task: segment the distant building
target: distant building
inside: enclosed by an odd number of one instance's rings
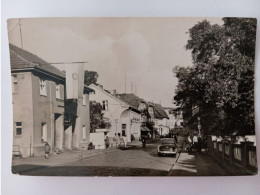
[[[172,133],[176,133],[181,130],[183,129],[184,122],[183,119],[183,112],[181,108],[182,107],[175,107],[171,108],[164,108],[166,112],[169,117],[169,120],[168,118],[167,123]]]
[[[121,94],[117,94],[117,97],[121,99],[123,101],[130,105],[134,108],[140,111],[141,119],[141,125],[139,134],[140,136],[145,135],[152,135],[153,131],[154,123],[154,113],[153,106],[148,104],[149,103],[145,100],[139,97],[134,94],[130,93],[131,94],[123,93]]]
[[[141,134],[151,134],[151,136],[155,138],[156,132],[160,134],[161,133],[165,134],[169,133],[169,129],[166,124],[166,119],[168,119],[168,116],[163,107],[159,104],[149,102],[139,97],[134,94],[130,94],[122,93],[124,94],[119,94],[118,97],[140,111],[141,113],[141,120],[142,124],[141,129]]]
[[[10,53],[12,84],[13,106],[13,150],[16,154],[19,153],[22,157],[35,156],[44,156],[44,146],[47,141],[51,147],[51,153],[61,151],[67,148],[71,150],[72,146],[79,147],[79,143],[85,140],[86,142],[89,138],[89,110],[88,93],[93,90],[86,87],[85,86],[83,99],[76,100],[71,104],[66,101],[65,88],[66,79],[64,73],[33,54],[29,52],[10,44]]]
[[[103,86],[98,86],[94,84],[89,85],[89,87],[95,91],[95,94],[91,94],[90,97],[90,101],[94,101],[98,102],[102,105],[104,116],[104,118],[108,118],[111,125],[107,134],[110,137],[115,137],[116,135],[122,137],[126,137],[126,142],[131,142],[131,134],[135,136],[134,137],[138,139],[140,136],[141,117],[140,112],[136,107],[118,97],[115,90],[110,91],[103,89]]]
[[[166,112],[162,106],[162,105],[155,103],[149,102],[149,104],[153,106],[154,114],[154,130],[157,131],[158,134],[162,136],[168,135],[170,129],[167,123],[167,121],[169,118]]]

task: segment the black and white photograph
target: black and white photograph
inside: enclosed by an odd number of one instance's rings
[[[33,176],[217,176],[246,176],[258,174],[256,143],[255,112],[255,80],[256,18],[232,17],[85,17],[79,18],[15,18],[7,20],[8,30],[11,80],[12,86],[13,131],[12,162],[11,170],[13,174]]]

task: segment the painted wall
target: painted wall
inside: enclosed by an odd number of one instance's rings
[[[13,145],[19,145],[19,147],[23,157],[34,156],[40,156],[44,155],[44,140],[42,140],[42,124],[46,122],[47,130],[47,141],[51,147],[51,151],[53,152],[55,148],[62,149],[63,143],[64,127],[63,122],[64,124],[63,114],[64,116],[64,101],[56,99],[56,84],[61,84],[64,88],[62,81],[55,81],[41,74],[34,73],[30,72],[21,72],[19,73],[14,73],[11,75],[16,75],[17,84],[17,93],[13,93],[13,102],[14,140]],[[45,96],[40,95],[40,78],[46,79],[47,95]],[[16,135],[15,122],[22,122],[22,135]]]
[[[99,102],[102,106],[102,101],[107,100],[108,102],[108,110],[104,110],[103,112],[105,117],[109,119],[111,124],[110,131],[108,135],[111,137],[112,137],[116,134],[114,133],[119,133],[122,135],[120,118],[121,114],[124,110],[128,109],[128,106],[125,104],[121,102],[116,98],[111,95],[104,92],[103,90],[96,86],[92,85],[88,86],[96,91],[94,92],[96,93],[90,94],[89,99],[90,101],[94,101]]]
[[[105,143],[104,139],[105,141],[105,136],[104,132],[96,132],[94,133],[90,133],[90,141],[95,145],[95,149],[105,149]]]
[[[56,99],[56,84],[62,84],[64,89],[64,84],[60,81],[55,81],[42,75],[34,74],[32,76],[33,107],[33,116],[34,126],[33,124],[34,134],[33,138],[34,154],[36,156],[44,154],[44,142],[42,139],[42,123],[47,123],[47,141],[51,147],[52,153],[56,148],[62,150],[63,145],[64,125],[63,126],[64,120],[64,100],[60,99]],[[40,95],[40,86],[39,82],[40,78],[46,79],[47,91],[47,96]],[[64,91],[60,92],[65,96],[64,95]]]
[[[126,132],[127,142],[131,142],[131,134],[135,134],[133,135],[137,138],[141,137],[140,136],[141,118],[141,115],[135,112],[129,110],[129,105],[126,104],[110,94],[107,93],[102,89],[94,85],[90,85],[89,87],[95,90],[95,94],[90,94],[90,101],[94,101],[99,102],[102,106],[102,102],[105,100],[109,101],[108,102],[108,110],[104,110],[103,112],[105,117],[110,119],[111,126],[109,130],[108,137],[114,137],[116,133],[117,135],[119,132],[121,137],[122,135],[122,124],[126,124]]]
[[[90,118],[89,99],[89,94],[82,94],[84,95],[86,100],[86,104],[84,106],[83,103],[83,97],[78,99],[77,117],[76,121],[76,125],[75,130],[72,135],[73,137],[73,147],[76,148],[80,148],[82,144],[84,145],[90,141]],[[83,130],[87,131],[86,132],[86,137],[87,138],[83,139]],[[83,129],[84,125],[87,128]]]
[[[24,72],[20,73],[15,73],[11,76],[16,75],[17,84],[17,93],[13,93],[12,95],[13,111],[13,143],[13,147],[16,151],[19,147],[20,152],[23,157],[28,156],[30,156],[30,149],[32,155],[33,151],[32,149],[33,145],[33,122],[34,124],[33,117],[33,112],[32,85],[32,73],[28,72]],[[20,135],[16,135],[15,121],[16,122],[22,122],[22,134]]]

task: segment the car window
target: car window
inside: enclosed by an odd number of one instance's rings
[[[175,144],[175,143],[174,139],[164,139],[160,142],[163,144]]]

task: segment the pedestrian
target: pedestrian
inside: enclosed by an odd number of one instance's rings
[[[135,138],[133,134],[131,134],[131,144],[135,139]]]
[[[175,136],[174,134],[174,138],[176,145],[178,142],[178,132]]]
[[[192,145],[192,141],[190,135],[189,135],[187,139],[189,147],[190,146]]]
[[[203,141],[201,136],[199,133],[198,138],[197,151],[200,153],[202,149],[202,147]]]
[[[110,143],[109,144],[109,139],[107,135],[105,139],[104,142],[105,140],[105,144],[106,150],[108,148]]]
[[[145,148],[146,146],[146,135],[143,135],[142,138],[142,147]]]
[[[49,157],[50,150],[50,146],[46,141],[45,146],[45,158],[48,159]]]
[[[193,136],[193,148],[197,149],[196,150],[197,152],[198,146],[198,138],[196,134]]]

